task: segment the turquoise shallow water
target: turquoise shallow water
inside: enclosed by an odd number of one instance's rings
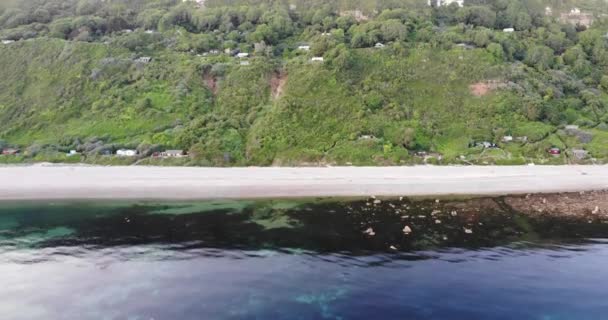
[[[414,203],[399,201],[370,205],[370,201],[338,202],[324,200],[303,202],[114,203],[43,203],[7,204],[0,206],[0,313],[3,319],[540,319],[606,319],[608,305],[608,224],[598,221],[544,217],[530,218],[515,212],[497,210],[474,214],[463,211],[453,215],[451,211],[429,202]],[[412,229],[411,235],[403,232],[404,224]]]

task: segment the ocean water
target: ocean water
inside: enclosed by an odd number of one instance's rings
[[[377,319],[608,319],[608,224],[600,219],[527,215],[502,208],[481,210],[477,208],[449,209],[432,201],[388,201],[315,199],[303,201],[224,201],[189,203],[45,203],[0,203],[0,319]]]

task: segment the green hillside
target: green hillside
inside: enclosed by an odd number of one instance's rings
[[[461,8],[454,5],[434,9],[419,1],[401,2],[380,1],[324,2],[314,9],[297,2],[207,2],[205,7],[179,1],[67,1],[59,8],[54,1],[29,1],[0,6],[0,39],[7,40],[0,47],[0,148],[17,147],[23,151],[20,156],[0,156],[0,162],[45,161],[81,161],[93,163],[119,163],[217,165],[388,164],[437,163],[496,164],[600,162],[608,160],[608,24],[600,9],[593,11],[593,24],[588,27],[562,22],[558,14],[546,15],[544,6],[553,5],[555,12],[578,4],[584,11],[602,7],[601,0],[579,3],[472,1]],[[152,151],[177,148],[191,151],[189,159],[145,159]],[[121,148],[137,148],[143,155],[136,159],[120,159],[103,155]],[[563,152],[560,157],[550,156],[547,149],[558,146]],[[67,158],[65,152],[76,149],[86,156]],[[588,156],[575,158],[573,150],[586,150]],[[484,148],[480,142],[497,143],[497,148]],[[246,58],[235,57],[238,51],[251,54]],[[311,57],[323,57],[323,62],[312,62]],[[503,142],[505,136],[513,136],[513,142]],[[309,44],[310,52],[297,48]],[[141,61],[140,57],[151,57],[151,62]],[[512,26],[516,32],[502,32]]]

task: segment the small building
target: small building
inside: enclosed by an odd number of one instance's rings
[[[152,57],[140,57],[136,59],[135,58],[135,62],[147,64],[147,63],[151,62]]]
[[[572,149],[571,152],[572,156],[578,160],[582,160],[588,157],[588,153],[589,152],[583,149]]]
[[[379,48],[380,49],[385,47],[386,46],[382,43],[378,42],[379,43],[376,43],[374,47],[377,48]]]
[[[324,60],[324,58],[322,57],[314,57],[310,60],[313,62],[323,62]]]
[[[310,51],[311,48],[310,45],[300,45],[299,47],[298,45],[298,50],[306,51]]]
[[[239,58],[247,58],[249,57],[249,53],[237,53],[236,57],[237,56]]]
[[[183,151],[185,150],[167,150],[161,153],[162,158],[163,157],[172,158],[178,158],[186,156],[186,153]]]
[[[553,148],[548,149],[548,153],[554,156],[559,156],[561,153],[561,149],[556,147],[551,147]]]
[[[578,130],[579,128],[579,126],[577,125],[566,125],[565,128],[565,130]]]
[[[5,44],[10,44],[16,42],[13,40],[2,40],[2,44],[7,45]]]
[[[156,32],[153,30],[146,30],[145,33],[148,34],[153,34]]]
[[[66,156],[70,157],[73,156],[80,154],[75,150],[70,150],[70,152],[66,153]]]
[[[2,150],[2,155],[15,155],[19,154],[20,150],[16,148],[7,148]]]
[[[476,147],[481,147],[485,149],[496,148],[499,146],[495,143],[487,141],[483,141],[481,142],[477,142],[472,145]]]
[[[464,5],[464,0],[428,0],[427,3],[427,5],[435,7],[446,6],[448,6],[452,4],[453,3],[457,4],[459,7],[463,7]]]
[[[461,43],[457,43],[455,46],[462,49],[469,50],[476,49],[476,46],[472,45],[473,44]]]
[[[250,65],[250,61],[246,60],[243,60],[242,62],[241,60],[239,64],[242,66],[248,66]]]
[[[504,28],[503,31],[505,33],[512,33],[516,30],[513,28]]]
[[[363,135],[359,136],[358,140],[377,140],[377,138],[373,135]]]
[[[590,12],[583,12],[578,8],[572,8],[569,13],[564,13],[560,14],[560,22],[564,23],[568,23],[574,25],[578,25],[588,27],[592,24],[594,20],[594,15]]]
[[[116,155],[122,157],[133,157],[137,155],[139,153],[135,150],[129,149],[119,149],[118,151],[117,149]]]
[[[512,142],[514,140],[513,136],[503,136],[502,141],[502,142],[509,143],[507,142]]]

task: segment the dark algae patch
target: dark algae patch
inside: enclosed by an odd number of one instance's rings
[[[483,198],[455,201],[443,200],[413,200],[405,198],[385,200],[375,198],[343,201],[332,200],[288,201],[219,201],[200,203],[127,203],[108,205],[103,204],[83,206],[67,204],[33,208],[26,206],[2,209],[1,235],[7,239],[37,235],[37,241],[30,243],[37,247],[72,246],[91,245],[105,247],[151,243],[170,244],[182,244],[190,248],[228,248],[254,250],[261,248],[274,249],[301,249],[316,252],[347,252],[364,255],[369,252],[408,252],[451,247],[473,248],[497,246],[522,241],[577,241],[588,238],[608,237],[608,217],[600,212],[584,214],[559,214],[554,211],[543,212],[531,206],[529,210],[521,210],[524,201],[537,201],[530,196],[516,197]]]

